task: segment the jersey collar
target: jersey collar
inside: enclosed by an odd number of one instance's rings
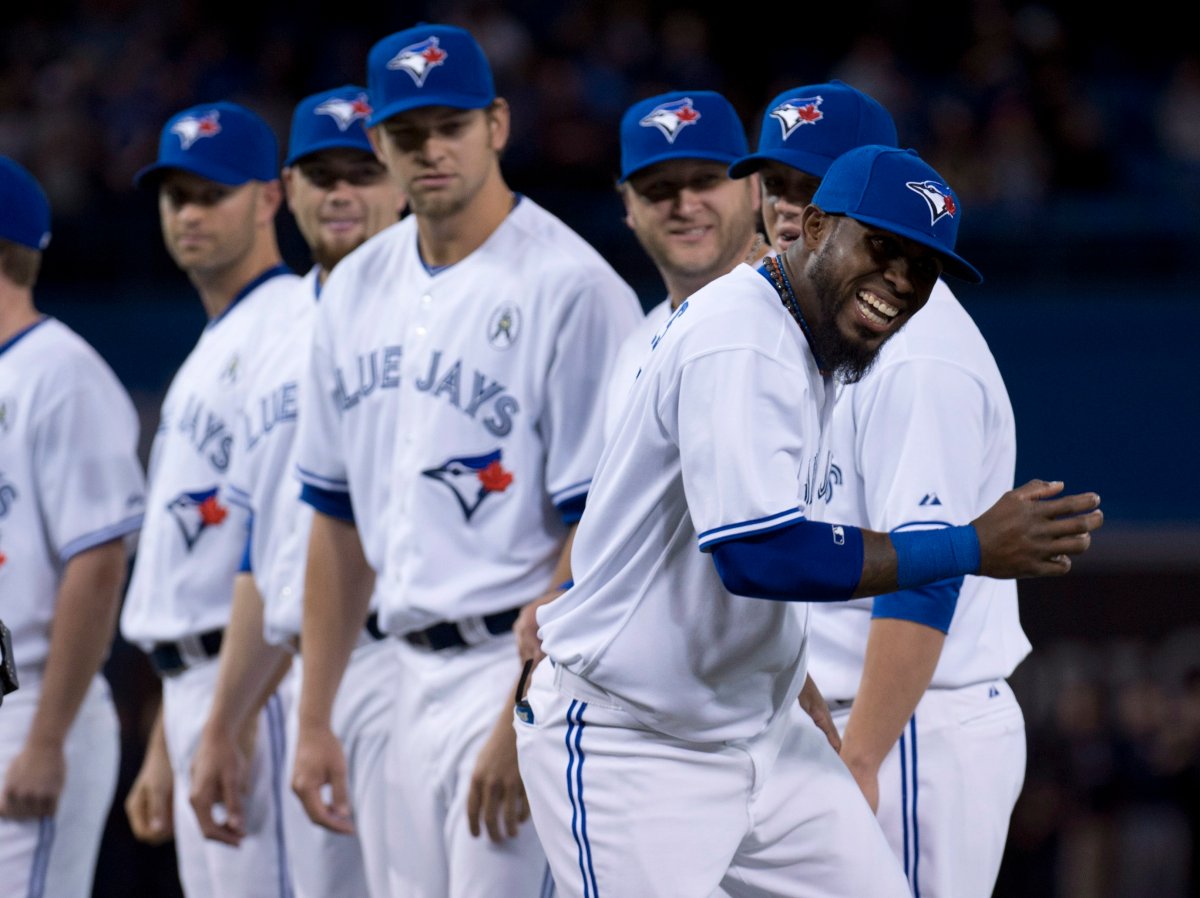
[[[269,280],[275,277],[292,273],[291,269],[285,264],[281,262],[263,272],[246,284],[235,296],[229,306],[207,324],[206,329],[211,328],[226,317],[243,299],[260,286]]]
[[[0,344],[0,355],[2,355],[19,341],[35,329],[49,320],[49,316],[43,315],[37,321],[21,330],[15,334],[6,341]]]

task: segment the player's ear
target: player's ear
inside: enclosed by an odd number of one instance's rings
[[[802,213],[801,230],[806,248],[814,251],[830,233],[834,219],[815,205],[809,204]]]
[[[261,218],[266,221],[273,221],[275,216],[278,211],[283,199],[283,192],[280,180],[276,179],[261,183],[259,191],[259,208]]]
[[[624,221],[631,230],[634,229],[634,225],[631,213],[631,206],[632,188],[626,183],[617,184],[617,190],[622,200],[625,210]]]
[[[387,168],[387,161],[384,148],[387,138],[381,125],[377,125],[366,129],[367,136],[377,160]]]
[[[489,132],[489,143],[493,150],[499,153],[506,147],[510,135],[511,119],[510,108],[506,100],[498,97],[493,102],[485,111]]]
[[[762,205],[762,192],[759,174],[756,172],[746,178],[751,195],[752,208],[755,213],[761,213]]]
[[[294,213],[293,198],[293,192],[295,189],[295,182],[296,176],[294,167],[289,166],[282,169],[281,176],[284,194],[289,211]]]

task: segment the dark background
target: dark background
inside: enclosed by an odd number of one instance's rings
[[[1101,492],[1108,521],[1091,552],[1066,579],[1022,583],[1022,615],[1035,650],[1012,678],[1027,715],[1030,755],[1026,787],[1014,818],[997,896],[1198,896],[1196,853],[1200,799],[1200,478],[1194,473],[1200,399],[1194,342],[1200,327],[1200,58],[1174,7],[1154,2],[1107,13],[1094,5],[973,2],[760,5],[706,16],[684,6],[632,0],[525,0],[509,3],[221,3],[46,0],[28,8],[6,7],[0,32],[0,151],[33,169],[53,198],[54,236],[38,292],[39,303],[94,342],[142,409],[144,447],[154,430],[160,393],[204,325],[200,304],[161,246],[153,198],[132,191],[131,175],[155,155],[159,129],[169,115],[192,103],[231,98],[262,113],[284,140],[293,103],[308,93],[364,79],[365,52],[375,40],[423,19],[467,25],[485,45],[513,111],[514,133],[504,164],[510,183],[573,225],[634,285],[647,308],[662,296],[656,273],[624,225],[612,182],[617,166],[617,121],[631,101],[670,89],[719,89],[735,104],[755,142],[765,102],[784,89],[837,76],[878,97],[896,116],[902,144],[916,147],[956,188],[965,209],[959,247],[988,277],[983,286],[952,285],[989,340],[1008,383],[1019,427],[1018,481],[1038,476]],[[138,764],[156,684],[139,653],[118,640],[108,668],[124,723],[123,781],[101,856],[95,895],[170,895],[174,890],[172,853],[133,845],[119,804]],[[300,271],[309,265],[295,227],[285,213],[279,223],[285,258]]]

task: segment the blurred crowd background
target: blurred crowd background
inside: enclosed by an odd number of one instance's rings
[[[990,341],[1013,396],[1019,436],[1018,480],[1038,475],[1102,493],[1109,523],[1068,579],[1022,584],[1022,613],[1035,650],[1012,679],[1027,716],[1030,761],[996,895],[1118,898],[1200,896],[1200,482],[1190,450],[1200,443],[1200,384],[1192,371],[1200,309],[1200,55],[1176,8],[1154,2],[1107,13],[1097,7],[980,0],[737,7],[716,13],[650,0],[515,0],[509,3],[264,0],[236,5],[195,0],[44,0],[28,6],[6,4],[0,36],[0,152],[28,165],[46,187],[54,208],[54,234],[38,293],[40,305],[83,333],[107,358],[142,409],[145,448],[153,434],[161,392],[204,324],[199,303],[160,245],[154,199],[131,189],[132,174],[154,157],[160,128],[170,114],[196,102],[234,98],[264,115],[284,142],[293,104],[307,93],[362,80],[367,49],[380,37],[425,19],[470,27],[486,48],[513,112],[514,134],[503,164],[511,184],[558,214],[600,249],[651,306],[661,297],[658,277],[624,225],[613,182],[618,163],[617,122],[627,105],[654,92],[688,88],[721,90],[739,110],[754,143],[767,99],[790,87],[839,77],[879,98],[897,119],[902,144],[916,147],[957,189],[965,209],[959,247],[988,277],[982,287],[954,287]],[[118,640],[108,667],[125,725],[124,770],[97,877],[97,896],[178,894],[170,848],[148,849],[131,842],[120,803],[137,766],[158,687],[140,653]],[[284,255],[300,271],[310,264],[287,213],[279,218]]]

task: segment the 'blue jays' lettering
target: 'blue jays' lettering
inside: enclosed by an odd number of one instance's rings
[[[193,395],[185,401],[182,412],[175,424],[178,430],[186,435],[194,449],[219,471],[224,471],[228,468],[233,439],[232,431],[222,419],[211,411],[206,409],[202,400]],[[164,430],[170,426],[170,410],[164,409],[163,420],[159,429]]]
[[[245,415],[246,431],[246,449],[252,448],[279,424],[297,421],[297,400],[298,386],[296,382],[288,382],[266,395],[260,396],[257,402],[252,404],[252,414]]]

